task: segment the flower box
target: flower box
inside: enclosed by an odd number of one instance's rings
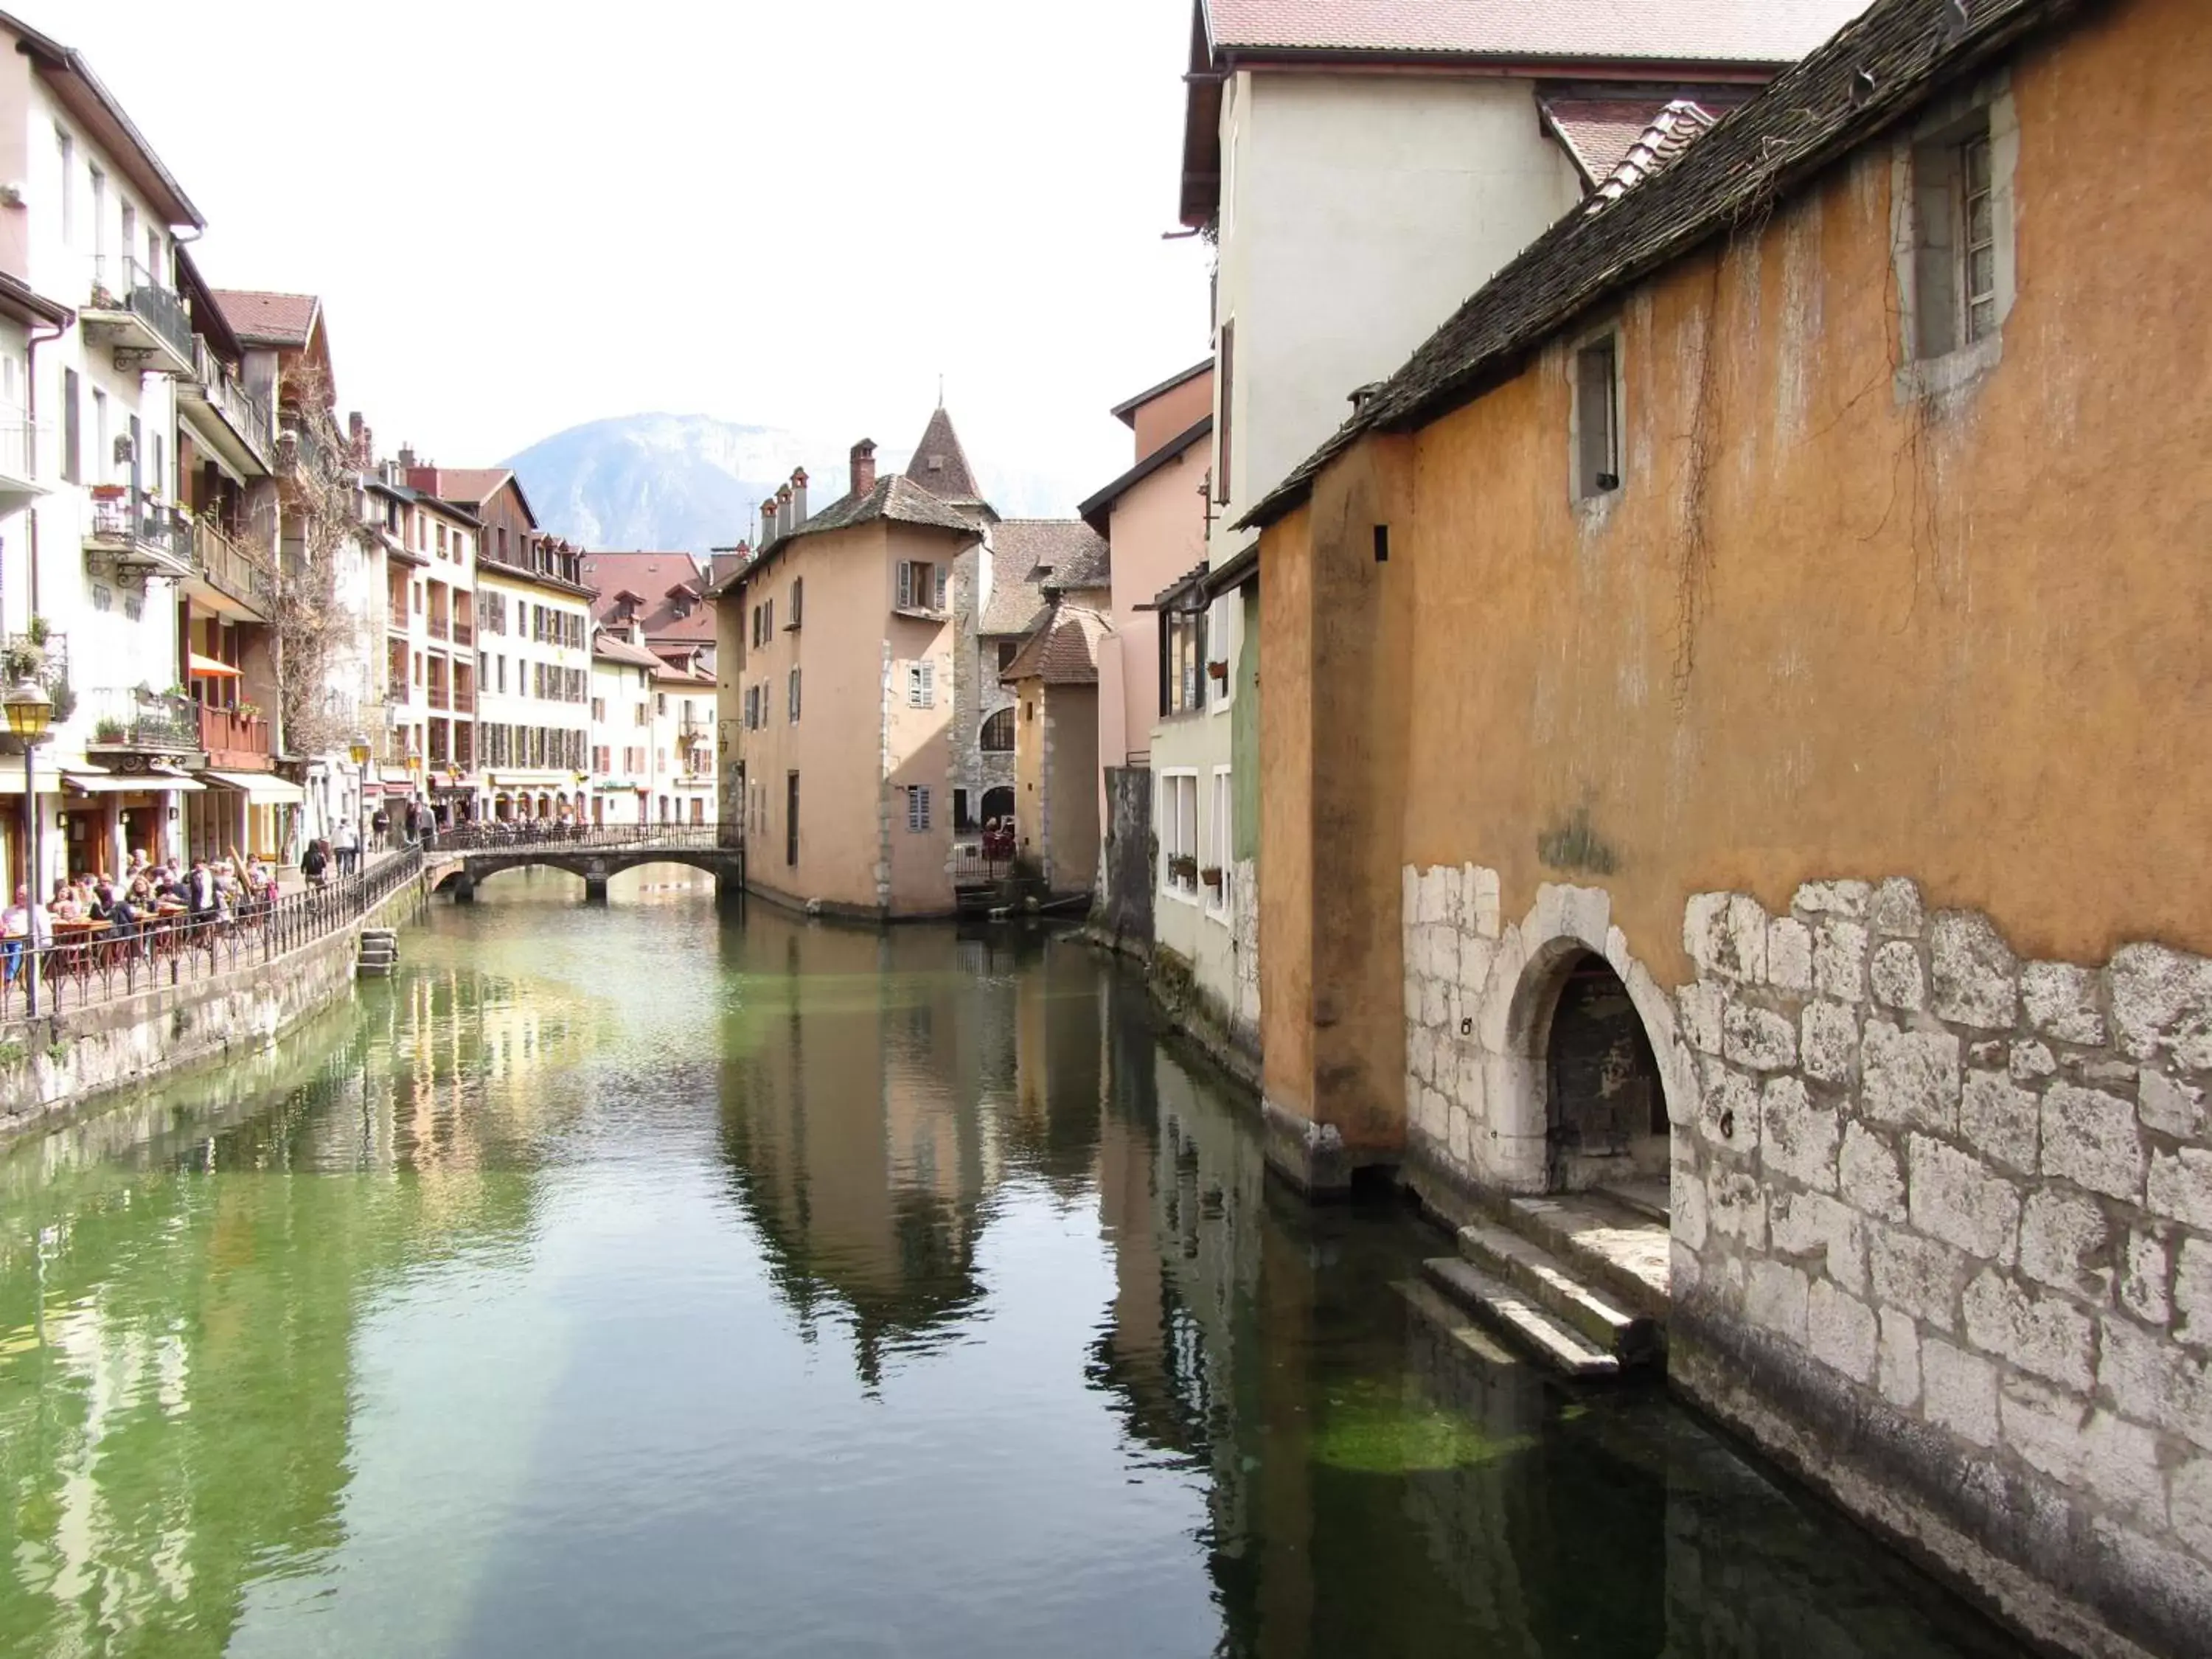
[[[1222,889],[1224,879],[1224,872],[1219,866],[1207,866],[1199,872],[1199,879],[1218,896]]]
[[[1210,659],[1206,665],[1207,672],[1212,678],[1225,684],[1228,675],[1228,664],[1226,659]]]

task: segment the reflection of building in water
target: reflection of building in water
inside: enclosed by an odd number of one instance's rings
[[[949,953],[935,930],[877,933],[810,924],[757,904],[742,927],[725,930],[726,967],[743,976],[737,1006],[725,1016],[721,1088],[723,1143],[743,1204],[761,1232],[782,1293],[807,1321],[830,1301],[851,1315],[861,1377],[873,1386],[886,1350],[926,1345],[978,1300],[975,1253],[990,1194],[1004,1175],[995,1109],[1014,1090],[1013,977],[988,951]]]
[[[356,1327],[373,1286],[464,1238],[522,1238],[530,1231],[531,1183],[454,1168],[441,1182],[353,1180],[349,1172],[396,1168],[393,1104],[412,1095],[393,1081],[415,1059],[369,1036],[352,1025],[330,1028],[321,1056],[291,1076],[266,1109],[210,1123],[167,1101],[178,1124],[133,1151],[4,1185],[0,1218],[0,1483],[4,1483],[9,1547],[0,1558],[0,1644],[10,1651],[88,1652],[127,1629],[136,1652],[220,1653],[242,1613],[248,1583],[297,1568],[341,1542],[340,1505],[348,1480]],[[416,1146],[434,1160],[452,1142]]]
[[[1103,981],[1090,948],[1072,939],[1055,939],[1044,945],[1040,958],[1014,982],[1014,1083],[1006,1121],[1010,1161],[1043,1177],[1064,1199],[1088,1191],[1093,1179],[1100,1139]]]

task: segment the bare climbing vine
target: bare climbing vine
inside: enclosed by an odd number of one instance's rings
[[[284,428],[281,462],[283,527],[273,605],[269,621],[282,739],[288,753],[320,755],[344,748],[360,716],[358,709],[328,695],[332,668],[358,646],[362,623],[339,598],[338,580],[343,552],[359,532],[355,459],[334,419],[328,374],[317,366],[300,365],[284,370],[279,388]]]

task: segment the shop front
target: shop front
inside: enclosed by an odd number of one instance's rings
[[[187,855],[192,859],[227,857],[233,852],[275,862],[285,862],[296,843],[306,792],[301,785],[270,774],[208,771],[198,777],[209,788],[187,808]]]

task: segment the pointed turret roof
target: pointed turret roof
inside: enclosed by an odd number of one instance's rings
[[[981,506],[985,504],[947,410],[941,404],[933,414],[918,444],[904,476],[941,500],[962,505]]]

